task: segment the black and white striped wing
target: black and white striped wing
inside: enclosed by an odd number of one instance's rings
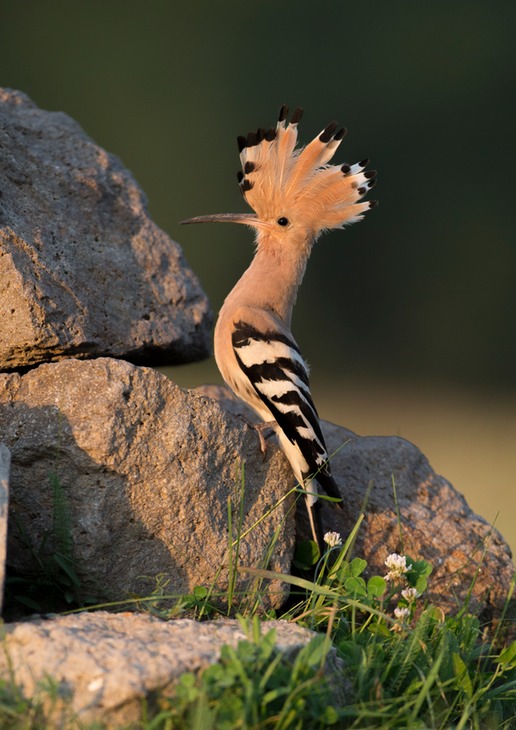
[[[241,321],[236,324],[232,337],[233,348],[239,365],[259,397],[269,410],[289,441],[297,446],[305,461],[304,478],[313,475],[330,497],[341,498],[331,474],[327,461],[328,456],[317,412],[310,393],[308,371],[297,344],[289,336],[274,330],[263,332],[245,322]]]

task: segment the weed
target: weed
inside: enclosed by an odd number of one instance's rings
[[[320,670],[328,651],[324,636],[318,635],[292,659],[277,650],[275,645],[276,634],[273,629],[261,635],[258,619],[250,621],[240,620],[249,638],[239,642],[236,649],[226,646],[222,648],[220,662],[205,670],[199,678],[189,672],[181,676],[174,698],[166,702],[160,719],[172,721],[171,727],[182,729],[197,727],[207,729],[233,730],[237,728],[273,727],[282,730],[293,728],[319,728],[334,724],[339,717],[331,702],[331,693]]]
[[[220,661],[199,674],[187,673],[180,677],[173,697],[161,696],[152,712],[143,704],[143,718],[133,730],[256,728],[357,728],[454,730],[509,730],[516,727],[516,643],[500,647],[498,629],[488,635],[465,601],[456,615],[448,615],[424,599],[433,569],[426,561],[395,553],[386,558],[384,575],[368,575],[366,560],[351,556],[362,516],[343,545],[337,533],[326,534],[327,550],[321,557],[314,542],[300,545],[294,563],[306,575],[285,575],[267,569],[273,544],[263,557],[262,567],[247,568],[239,565],[239,546],[243,536],[243,472],[239,507],[227,506],[230,529],[226,591],[216,590],[221,572],[217,572],[210,586],[196,586],[188,596],[167,595],[167,576],[158,576],[155,591],[149,596],[134,599],[131,603],[161,618],[172,618],[186,611],[198,619],[238,613],[248,638],[236,647],[222,647]],[[49,567],[41,558],[42,547],[35,553],[44,568],[44,580],[53,581],[65,601],[72,597],[76,583],[66,503],[56,478],[54,485],[54,520],[52,534],[46,537],[54,545]],[[293,658],[276,649],[276,634],[257,618],[274,615],[264,610],[266,587],[272,580],[290,584],[292,599],[278,617],[314,630],[314,638]],[[45,729],[38,701],[24,699],[11,681],[0,683],[0,726],[15,730]],[[323,670],[330,649],[334,648],[342,661],[330,686]],[[345,699],[333,693],[336,684],[346,689]],[[103,608],[127,606],[129,601],[105,604]],[[507,595],[507,606],[514,590],[514,581]],[[249,577],[244,589],[240,578]]]
[[[476,617],[467,611],[467,604],[456,616],[446,616],[441,609],[428,604],[423,597],[432,574],[429,563],[394,554],[387,557],[384,574],[366,578],[367,561],[348,555],[355,538],[355,530],[343,546],[335,535],[327,535],[329,548],[316,565],[314,580],[274,573],[263,569],[237,569],[261,579],[283,579],[299,592],[300,599],[280,617],[315,630],[314,638],[293,660],[274,650],[275,634],[262,622],[263,637],[256,616],[244,620],[249,639],[234,649],[224,646],[219,663],[197,676],[189,672],[181,677],[173,699],[164,699],[159,714],[140,727],[146,730],[165,730],[169,728],[310,728],[335,726],[341,728],[404,728],[490,730],[508,730],[516,725],[516,643],[499,649],[494,640],[485,644],[483,628]],[[321,670],[332,645],[342,660],[340,672],[331,683],[348,688],[344,702],[334,696]],[[302,555],[317,555],[314,545],[302,547]]]
[[[17,518],[15,523],[20,539],[30,553],[38,568],[37,572],[17,572],[10,569],[6,578],[6,604],[4,616],[11,618],[27,608],[32,612],[44,613],[50,611],[62,610],[73,605],[83,605],[87,603],[97,603],[93,597],[85,601],[80,599],[81,585],[76,569],[73,554],[73,542],[70,513],[67,497],[57,474],[53,473],[48,476],[52,489],[52,526],[43,536],[39,545],[35,546],[24,525]]]

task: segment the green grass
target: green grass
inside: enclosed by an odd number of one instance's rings
[[[447,615],[424,598],[433,575],[429,563],[406,556],[389,556],[383,575],[370,575],[366,561],[352,553],[361,518],[343,545],[336,535],[323,557],[312,541],[298,546],[295,558],[296,574],[286,575],[238,564],[238,544],[242,537],[242,512],[228,503],[231,556],[228,587],[222,596],[213,585],[195,587],[189,596],[168,595],[166,578],[158,577],[153,595],[133,600],[135,606],[166,620],[184,614],[201,620],[237,614],[248,638],[235,648],[224,646],[219,662],[199,674],[186,673],[181,677],[173,694],[153,698],[152,710],[143,702],[141,722],[130,727],[136,730],[271,728],[278,730],[333,727],[340,728],[506,730],[516,727],[516,644],[503,641],[504,617],[494,626],[482,625],[465,603],[455,615]],[[55,682],[45,685],[33,699],[24,698],[11,677],[0,679],[0,727],[10,730],[51,730],[44,719],[43,698],[51,704],[56,692]],[[55,547],[48,563],[60,567],[59,587],[65,591],[75,584],[76,574],[70,571],[74,554],[66,532],[67,512],[59,489],[54,483],[57,517],[52,530]],[[314,630],[314,639],[295,656],[282,654],[276,647],[276,633],[267,627],[267,618],[280,618]],[[290,584],[291,594],[287,605],[281,611],[263,610],[268,582],[278,579]],[[339,658],[332,678],[323,671],[330,651]],[[84,726],[78,722],[68,727],[92,730],[102,725]],[[101,607],[128,608],[127,600]],[[514,580],[507,594],[507,607],[515,587]],[[244,576],[249,579],[243,591],[239,579]],[[66,562],[56,560],[56,555],[65,556]],[[42,581],[48,581],[48,567]]]
[[[426,602],[423,595],[431,576],[431,568],[426,562],[395,558],[385,573],[394,572],[388,581],[383,575],[365,578],[366,562],[359,558],[349,559],[348,548],[354,538],[352,534],[345,545],[329,549],[316,566],[316,577],[312,580],[298,576],[280,576],[292,586],[291,606],[280,617],[315,630],[314,639],[294,657],[286,657],[275,648],[275,632],[267,629],[267,621],[254,616],[240,617],[248,637],[235,648],[224,646],[219,662],[198,675],[187,673],[181,677],[174,696],[161,696],[152,714],[143,706],[143,720],[133,727],[141,730],[265,728],[287,729],[294,728],[408,728],[506,730],[516,726],[516,642],[504,647],[499,641],[499,632],[494,630],[486,641],[486,628],[465,607],[452,617]],[[45,727],[38,699],[27,701],[8,680],[0,682],[0,727],[29,730]],[[174,615],[193,607],[203,616],[216,614],[209,590],[198,589],[175,604]],[[323,671],[326,658],[332,647],[343,661],[330,684]],[[147,604],[154,613],[160,613],[160,601],[168,597],[161,587]],[[278,574],[263,570],[240,569],[264,580],[278,578]],[[316,553],[314,545],[304,546],[300,556]],[[334,686],[345,687],[344,698],[335,693]],[[256,596],[245,602],[249,606],[257,606]],[[233,584],[231,597],[241,603]],[[172,610],[164,607],[163,615]]]
[[[516,726],[516,642],[505,647],[500,639],[500,625],[489,633],[468,610],[467,604],[455,616],[445,616],[440,608],[427,604],[424,597],[431,575],[431,565],[406,556],[393,558],[385,573],[391,576],[365,576],[367,562],[359,558],[349,559],[348,550],[355,536],[351,533],[346,544],[329,550],[317,563],[315,580],[294,576],[280,576],[291,584],[294,601],[279,617],[305,626],[317,632],[313,640],[295,659],[287,659],[274,649],[274,632],[268,631],[266,621],[243,619],[249,638],[234,649],[225,646],[219,663],[198,676],[188,673],[181,678],[174,697],[161,697],[161,709],[154,718],[143,721],[140,727],[149,730],[176,728],[324,728],[408,728],[505,730]],[[343,661],[330,686],[322,670],[327,654],[333,648]],[[297,556],[298,565],[317,552],[315,545],[303,545]],[[239,569],[256,577],[277,579],[280,575],[264,570]],[[343,699],[334,693],[334,685],[346,688]],[[509,589],[508,602],[515,584]]]
[[[250,639],[239,642],[238,648],[223,647],[219,663],[210,667],[198,678],[189,672],[181,677],[173,699],[162,698],[162,711],[148,727],[169,728],[218,728],[222,730],[240,728],[274,727],[280,730],[299,727],[323,727],[336,721],[338,716],[331,703],[331,692],[320,670],[328,649],[325,635],[318,635],[290,661],[275,646],[276,634],[274,630],[260,632],[260,623],[256,618],[251,622],[242,621]]]
[[[70,512],[66,493],[56,473],[50,473],[48,477],[50,487],[52,491],[52,521],[51,526],[42,537],[41,541],[36,545],[20,518],[14,513],[14,527],[20,540],[31,555],[37,570],[29,573],[18,573],[8,568],[5,584],[4,616],[9,620],[15,620],[28,612],[35,613],[60,612],[71,606],[97,603],[96,599],[92,597],[82,601],[78,599],[81,583],[76,571],[73,553],[73,543]]]

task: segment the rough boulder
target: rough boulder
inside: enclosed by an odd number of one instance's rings
[[[60,112],[44,112],[22,93],[0,88],[0,292],[0,370],[9,370],[68,357],[116,356],[147,364],[188,362],[206,356],[210,350],[211,316],[208,302],[194,273],[188,266],[178,245],[153,223],[147,213],[144,193],[118,159],[95,144],[71,118]]]
[[[289,573],[294,543],[293,498],[283,499],[293,484],[280,450],[270,449],[264,460],[256,433],[241,419],[228,414],[214,400],[183,390],[156,371],[109,358],[84,361],[69,359],[39,366],[25,374],[0,374],[0,432],[11,453],[8,564],[22,574],[39,571],[38,557],[65,550],[62,544],[69,529],[73,562],[80,580],[76,598],[118,599],[149,595],[155,588],[158,575],[167,595],[190,593],[197,586],[214,587],[214,597],[227,587],[231,559],[243,566],[266,567]],[[287,593],[282,583],[269,586],[267,604],[280,605]],[[245,587],[245,577],[238,578],[236,594]],[[228,534],[228,509],[232,516],[232,534]]]

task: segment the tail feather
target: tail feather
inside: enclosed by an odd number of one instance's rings
[[[324,536],[321,515],[321,502],[317,492],[315,482],[324,490],[327,495],[340,501],[333,503],[339,508],[343,509],[342,499],[337,485],[329,470],[327,463],[313,478],[307,478],[302,480],[306,490],[305,501],[312,535],[320,550],[321,556],[325,550]]]
[[[334,503],[339,508],[343,509],[342,498],[336,482],[332,475],[328,472],[322,469],[316,476],[315,478],[317,482],[328,496],[339,501]]]
[[[320,511],[322,505],[318,501],[312,504],[311,505],[307,498],[306,503],[307,509],[312,535],[319,548],[321,556],[325,551],[324,535]]]

